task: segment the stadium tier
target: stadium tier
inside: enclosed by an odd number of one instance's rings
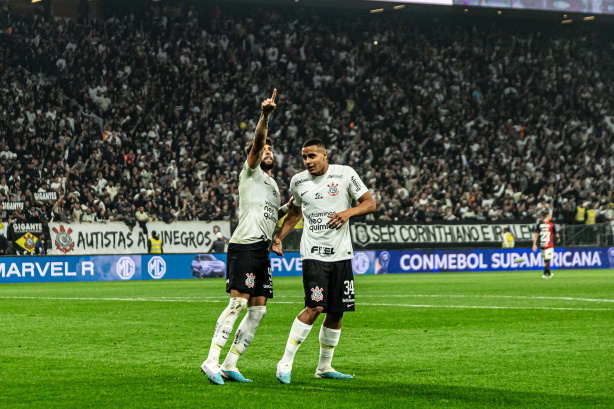
[[[6,5],[0,16],[2,57],[0,61],[0,174],[1,217],[3,222],[90,222],[118,220],[133,228],[138,222],[188,220],[237,220],[239,171],[245,159],[242,148],[253,136],[261,102],[276,87],[278,108],[271,118],[269,135],[274,138],[276,167],[273,172],[285,203],[290,178],[303,168],[299,147],[307,137],[321,137],[329,145],[329,162],[354,166],[377,201],[377,211],[367,220],[421,223],[512,221],[534,222],[536,213],[550,208],[560,222],[575,223],[579,208],[595,211],[596,221],[614,220],[611,201],[614,188],[612,44],[588,25],[571,32],[558,27],[531,28],[516,20],[503,25],[423,21],[403,13],[391,18],[351,12],[345,20],[302,9],[226,11],[215,7],[165,15],[156,7],[141,15],[77,21],[49,17],[16,15]]]

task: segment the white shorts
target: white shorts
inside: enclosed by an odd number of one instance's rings
[[[546,249],[542,249],[542,253],[541,251],[542,256],[545,261],[548,261],[552,259],[554,255],[554,248],[550,248]]]

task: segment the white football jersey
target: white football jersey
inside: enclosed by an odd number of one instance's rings
[[[246,161],[240,174],[239,179],[239,223],[230,240],[230,243],[245,244],[253,243],[261,241],[271,241],[273,232],[276,226],[277,220],[277,213],[280,206],[280,196],[277,183],[260,168],[259,164],[255,170],[250,169]]]
[[[353,258],[353,250],[348,220],[340,229],[329,229],[327,223],[331,219],[327,216],[349,209],[353,199],[356,200],[369,191],[356,172],[350,166],[336,165],[330,165],[325,175],[313,176],[306,170],[295,175],[291,180],[290,188],[295,200],[295,204],[302,207],[304,222],[303,232],[300,247],[301,258],[332,262]]]

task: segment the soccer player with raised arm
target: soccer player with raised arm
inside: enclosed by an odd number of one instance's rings
[[[544,210],[542,214],[543,216],[543,220],[537,223],[533,241],[533,252],[537,251],[537,240],[539,239],[541,249],[541,253],[545,263],[544,273],[543,273],[542,278],[547,279],[554,277],[550,270],[550,262],[554,255],[554,238],[556,235],[557,243],[560,242],[560,238],[559,234],[556,230],[555,226],[551,221],[551,215],[548,210]]]
[[[340,338],[342,317],[345,311],[355,311],[353,270],[351,262],[353,251],[348,220],[352,217],[372,213],[376,207],[374,200],[359,176],[351,167],[327,164],[327,154],[324,143],[318,139],[310,139],[304,143],[302,151],[303,162],[307,170],[297,174],[291,180],[290,187],[294,200],[294,205],[274,239],[272,250],[282,257],[282,241],[303,215],[304,225],[300,248],[303,270],[303,282],[305,297],[305,308],[297,317],[292,325],[284,354],[277,366],[277,380],[287,385],[291,380],[291,371],[295,354],[310,332],[315,321],[323,311],[326,315],[319,333],[320,347],[319,361],[315,374],[315,378],[352,379],[351,375],[341,373],[332,368],[333,352]],[[358,206],[352,207],[352,200],[357,200]]]
[[[223,385],[225,380],[240,382],[251,382],[240,373],[236,365],[239,358],[249,346],[260,323],[266,312],[266,300],[273,297],[272,281],[269,256],[269,245],[278,219],[285,214],[292,205],[292,201],[280,208],[280,196],[277,184],[271,177],[271,171],[274,165],[272,142],[267,137],[269,117],[275,108],[276,89],[271,98],[262,102],[261,115],[255,133],[254,139],[248,143],[245,149],[248,156],[240,174],[239,197],[239,223],[230,240],[227,253],[228,270],[226,284],[226,292],[231,294],[229,304],[219,317],[216,324],[208,357],[201,365],[201,370],[213,384]],[[237,318],[247,306],[247,313],[237,329],[233,344],[220,369],[219,361],[220,353],[231,333]]]

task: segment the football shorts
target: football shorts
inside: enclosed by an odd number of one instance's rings
[[[324,312],[342,312],[355,310],[354,287],[353,273],[352,268],[351,259],[332,262],[327,262],[316,260],[303,260],[303,281],[306,307],[314,308],[319,306],[324,307]]]
[[[541,253],[544,260],[547,261],[551,260],[553,258],[554,254],[554,248],[551,247],[551,248],[544,249],[543,248]]]
[[[269,242],[265,241],[251,244],[242,244],[230,243],[228,247],[227,258],[228,269],[227,269],[226,292],[229,294],[232,288],[240,292],[254,297],[261,296],[268,298],[273,298],[273,291],[271,269],[269,254]]]

